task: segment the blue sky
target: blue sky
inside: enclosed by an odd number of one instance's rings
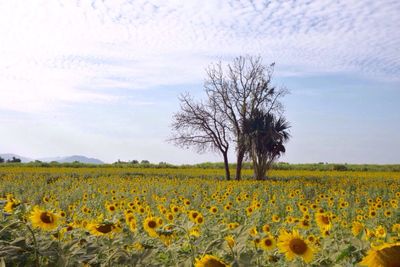
[[[209,153],[198,155],[192,150],[183,150],[165,142],[170,135],[170,125],[173,113],[179,110],[177,96],[187,90],[198,98],[204,97],[202,86],[208,64],[221,60],[225,65],[238,55],[262,55],[265,64],[276,63],[275,85],[287,87],[292,93],[284,98],[287,119],[292,123],[292,137],[282,161],[299,162],[400,163],[400,5],[398,1],[212,1],[110,1],[0,0],[0,153],[11,152],[33,158],[82,154],[109,162],[118,160],[147,159],[153,162],[190,163],[209,161],[220,161],[220,156]]]

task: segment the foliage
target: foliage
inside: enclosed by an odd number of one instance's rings
[[[271,167],[273,162],[279,158],[286,150],[284,145],[288,140],[290,136],[288,130],[290,127],[287,121],[282,117],[276,118],[275,114],[265,112],[261,110],[255,110],[252,118],[244,120],[244,127],[245,131],[247,152],[252,159],[254,175],[257,180],[261,180],[265,178],[266,173]]]

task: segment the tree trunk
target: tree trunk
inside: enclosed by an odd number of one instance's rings
[[[226,152],[224,153],[223,154],[224,162],[225,172],[226,180],[230,180],[230,173],[228,160],[228,156]]]
[[[241,180],[241,175],[242,165],[244,157],[245,151],[239,148],[238,152],[237,153],[237,158],[236,175],[236,180]]]
[[[253,160],[253,164],[254,178],[257,180],[265,180],[267,171],[269,166],[267,160],[264,156],[260,155],[257,155],[257,153],[253,151],[252,156]]]

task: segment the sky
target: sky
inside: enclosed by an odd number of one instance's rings
[[[32,158],[74,155],[84,155],[108,162],[119,160],[146,160],[179,164],[222,160],[220,156],[212,153],[198,154],[192,149],[181,149],[165,141],[171,136],[172,115],[179,110],[178,95],[188,92],[198,99],[204,97],[203,83],[207,66],[220,61],[226,65],[239,55],[261,56],[265,65],[275,62],[274,85],[287,88],[291,93],[283,99],[286,119],[291,122],[291,139],[287,145],[287,153],[279,160],[292,163],[321,162],[352,163],[400,163],[400,1],[342,0],[324,1],[189,0],[182,1],[154,0],[145,1],[109,0],[64,0],[0,0],[0,153],[12,153]],[[234,161],[233,150],[229,160]]]

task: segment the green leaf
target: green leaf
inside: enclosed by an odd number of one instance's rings
[[[336,263],[337,263],[344,259],[345,258],[350,256],[356,249],[353,245],[350,245],[342,251],[336,259]]]

